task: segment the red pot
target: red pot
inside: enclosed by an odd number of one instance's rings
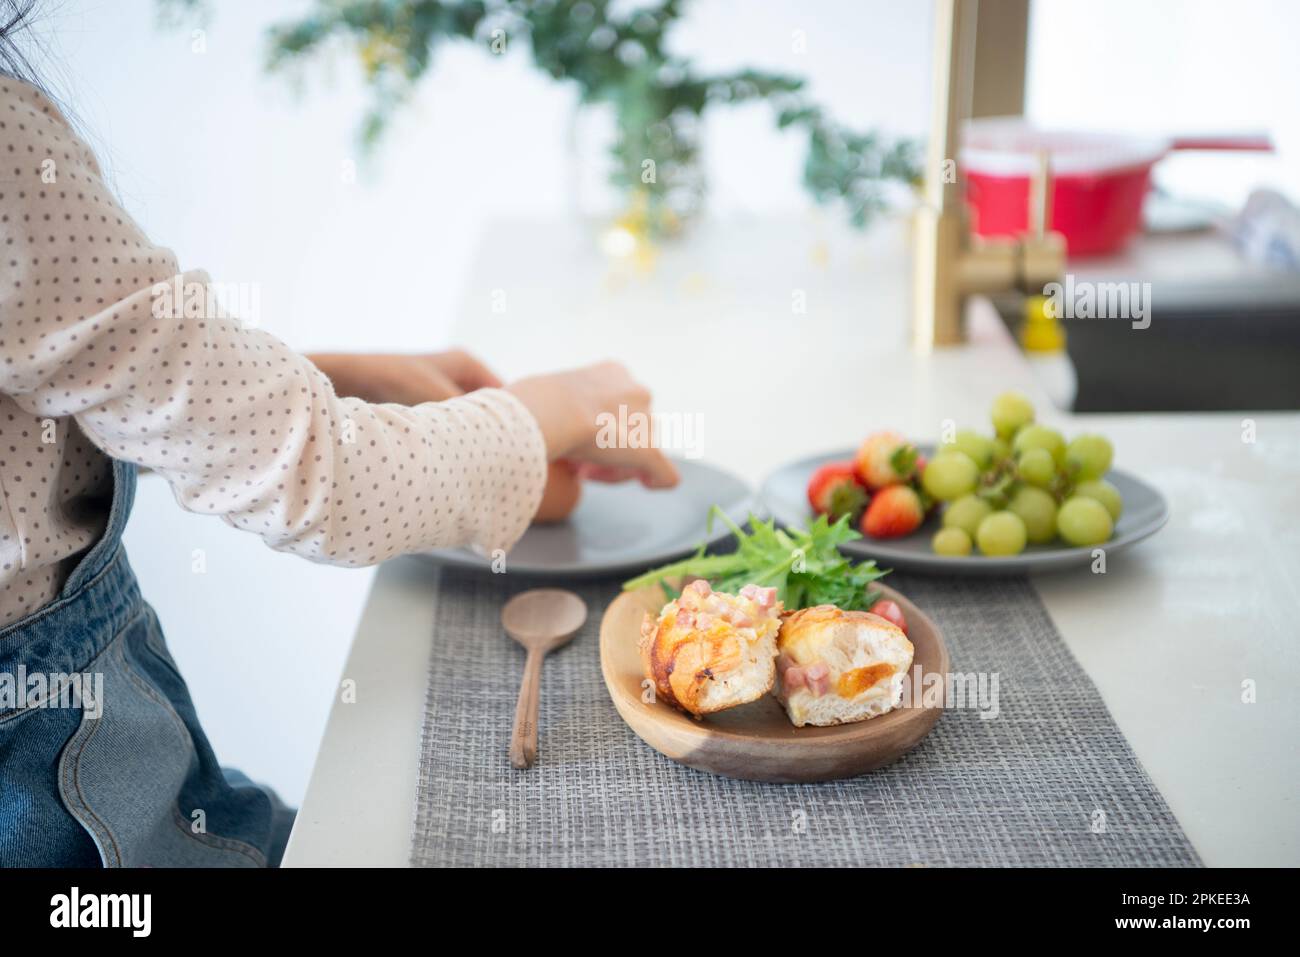
[[[1173,140],[1116,134],[1042,130],[1020,118],[996,118],[971,121],[966,130],[961,156],[973,231],[980,236],[1015,236],[1027,231],[1029,219],[1030,179],[1040,152],[1047,151],[1052,178],[1051,228],[1064,235],[1070,255],[1092,255],[1117,251],[1141,227],[1144,198],[1150,186],[1151,168],[1172,149],[1272,150],[1267,136],[1185,137]]]

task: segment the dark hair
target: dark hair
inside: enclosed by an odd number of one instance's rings
[[[29,18],[38,0],[0,0],[0,72],[37,85],[37,78],[30,62],[16,41],[16,37],[29,25]]]
[[[7,76],[28,84],[35,88],[61,112],[63,121],[74,131],[79,131],[81,124],[76,112],[56,91],[67,82],[56,58],[52,56],[34,28],[41,17],[47,18],[58,11],[60,3],[40,0],[0,0],[0,76]],[[33,65],[33,59],[42,65],[40,71]]]

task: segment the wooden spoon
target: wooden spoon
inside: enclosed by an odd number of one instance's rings
[[[588,609],[582,599],[572,592],[560,589],[534,589],[517,594],[504,606],[501,616],[503,626],[508,635],[527,650],[527,659],[517,704],[509,753],[512,766],[518,769],[530,768],[535,761],[538,747],[537,720],[541,669],[545,654],[567,643],[585,623]]]

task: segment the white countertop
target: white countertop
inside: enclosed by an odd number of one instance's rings
[[[1300,414],[1242,414],[1068,416],[1050,408],[1026,363],[987,303],[971,307],[971,343],[921,358],[907,350],[906,247],[895,227],[850,235],[825,221],[699,223],[690,236],[666,248],[648,274],[604,258],[587,229],[543,223],[502,222],[482,240],[453,338],[511,377],[611,356],[621,359],[654,390],[656,409],[703,417],[703,457],[758,484],[771,469],[793,458],[854,443],[869,430],[889,426],[920,437],[937,435],[944,417],[985,429],[991,397],[1010,387],[1034,396],[1042,419],[1066,429],[1103,431],[1116,443],[1117,464],[1158,486],[1170,500],[1173,519],[1157,536],[1126,554],[1110,557],[1107,574],[1069,573],[1035,579],[1048,611],[1207,865],[1300,865],[1300,693]],[[433,612],[429,565],[403,558],[379,570],[342,677],[356,681],[356,703],[335,702],[285,861],[286,866],[407,864]],[[1244,681],[1255,681],[1255,703],[1242,703]],[[1244,418],[1254,421],[1255,441],[1243,441]]]

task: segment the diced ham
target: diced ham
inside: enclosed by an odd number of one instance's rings
[[[826,664],[819,662],[808,667],[805,671],[805,676],[808,688],[813,695],[819,697],[828,692],[830,687],[829,678],[829,669]]]
[[[775,606],[777,590],[773,588],[763,588],[752,584],[741,587],[740,595],[752,601],[764,610],[769,609]]]
[[[758,620],[763,616],[750,614],[748,610],[755,606],[764,611],[770,611],[776,603],[776,589],[750,585],[744,586],[740,593],[753,604],[738,607],[729,596],[713,591],[707,580],[699,579],[686,585],[677,601],[679,625],[684,628],[707,628],[718,620],[724,621],[739,629],[756,629]]]
[[[808,666],[799,666],[789,654],[782,653],[777,660],[777,668],[781,679],[783,693],[789,695],[801,689],[806,689],[815,696],[820,696],[829,692],[829,667],[824,663],[818,662]]]

